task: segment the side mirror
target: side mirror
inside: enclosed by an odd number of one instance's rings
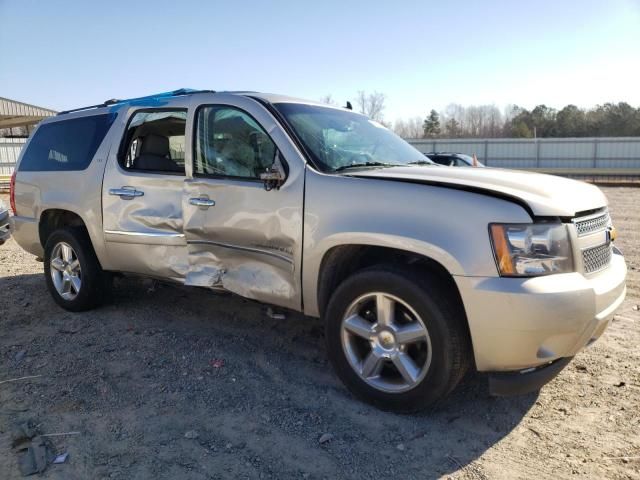
[[[286,178],[286,173],[281,159],[281,155],[279,151],[276,151],[273,164],[260,174],[260,178],[264,183],[264,187],[266,191],[279,190]]]

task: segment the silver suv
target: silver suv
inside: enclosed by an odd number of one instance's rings
[[[600,337],[625,295],[626,266],[623,257],[612,243],[615,237],[602,192],[594,186],[557,177],[497,169],[448,169],[436,167],[423,155],[377,122],[348,110],[270,94],[181,90],[147,97],[101,104],[63,113],[40,124],[23,150],[13,182],[14,238],[25,250],[43,259],[47,285],[57,304],[73,312],[93,308],[102,301],[116,271],[229,292],[325,320],[327,352],[338,376],[354,394],[383,408],[406,411],[425,407],[449,393],[469,369],[488,373],[493,394],[523,393],[539,388],[556,375],[579,350]]]

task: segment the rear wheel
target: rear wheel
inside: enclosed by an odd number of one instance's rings
[[[351,276],[340,285],[331,298],[326,313],[326,341],[330,359],[339,377],[355,395],[382,408],[398,411],[413,411],[425,408],[449,393],[463,376],[468,366],[470,357],[468,337],[464,324],[464,315],[451,294],[439,287],[436,282],[420,271],[390,266],[366,269]]]
[[[103,301],[110,287],[109,276],[101,268],[86,231],[82,228],[76,227],[69,227],[54,231],[49,237],[45,245],[45,252],[44,267],[47,286],[54,300],[65,309],[72,311],[84,311],[95,307]]]

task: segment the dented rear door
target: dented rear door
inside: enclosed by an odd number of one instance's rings
[[[185,284],[226,289],[245,297],[294,309],[301,309],[300,274],[302,243],[304,164],[299,154],[279,125],[264,107],[250,98],[224,94],[215,96],[215,103],[197,105],[190,115],[190,127],[193,140],[182,202],[189,266]],[[282,155],[288,170],[287,178],[281,188],[268,191],[258,176],[277,152]]]
[[[183,282],[188,270],[187,246],[183,231],[182,195],[185,177],[184,166],[184,150],[187,109],[178,104],[174,107],[168,102],[160,108],[131,108],[119,127],[122,131],[122,143],[112,146],[104,176],[102,196],[104,241],[110,269]],[[146,169],[137,168],[136,161],[143,153],[140,144],[136,148],[134,136],[138,136],[139,143],[143,144],[152,135],[166,138],[164,145],[168,152],[154,150],[148,151]],[[182,167],[182,172],[164,170],[169,160]],[[158,166],[156,170],[150,169],[154,160]]]

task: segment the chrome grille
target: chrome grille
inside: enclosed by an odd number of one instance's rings
[[[582,236],[597,232],[606,229],[610,221],[609,213],[605,211],[606,212],[593,216],[579,218],[573,219],[577,232],[578,236]]]
[[[604,244],[598,246],[586,249],[582,251],[583,264],[585,273],[594,273],[607,267],[611,261],[612,255],[612,248],[610,244]]]

